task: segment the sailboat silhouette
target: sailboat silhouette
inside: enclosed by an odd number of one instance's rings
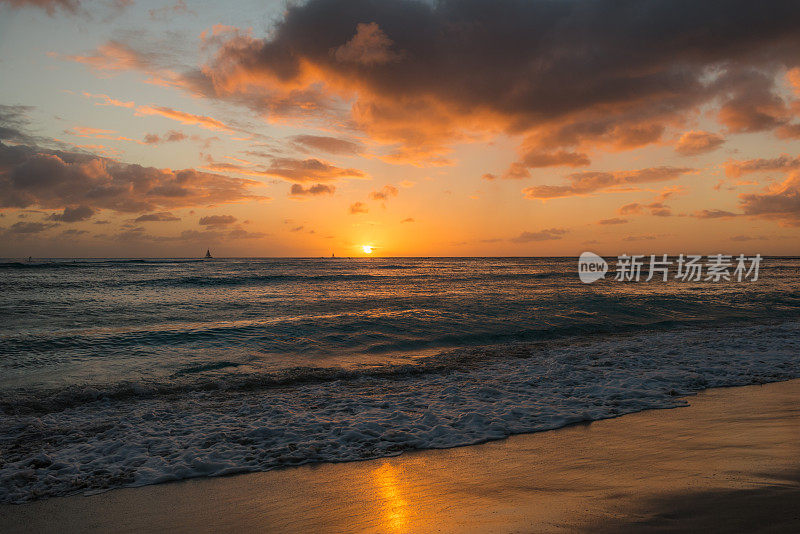
[[[211,254],[209,249],[207,249],[205,256],[206,259],[210,259],[213,258]]]

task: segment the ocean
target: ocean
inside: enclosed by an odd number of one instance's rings
[[[351,461],[395,455],[407,450],[461,446],[649,409],[685,406],[687,396],[706,388],[770,382],[800,377],[800,258],[764,258],[757,281],[621,282],[611,276],[589,285],[579,282],[576,258],[402,258],[316,259],[0,260],[0,503],[22,502],[39,498],[329,461]]]

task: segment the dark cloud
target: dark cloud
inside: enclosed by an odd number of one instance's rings
[[[59,225],[56,223],[28,222],[17,222],[8,229],[11,233],[24,234],[30,234],[39,233]]]
[[[558,0],[447,0],[431,3],[408,0],[315,0],[289,7],[268,38],[258,39],[238,32],[216,39],[217,57],[193,77],[197,85],[212,89],[208,96],[231,99],[264,112],[264,101],[279,98],[301,102],[297,93],[321,92],[342,101],[355,94],[351,120],[379,142],[400,143],[397,158],[441,158],[445,145],[463,139],[468,131],[500,131],[524,135],[522,166],[583,165],[588,157],[572,148],[591,149],[604,145],[614,149],[628,149],[659,141],[668,127],[682,127],[688,114],[706,104],[719,105],[719,119],[732,131],[754,131],[786,126],[786,106],[775,85],[775,75],[797,64],[800,57],[800,4],[793,0],[775,0],[767,8],[748,0]],[[335,103],[328,108],[333,114],[342,107]]]
[[[335,188],[336,187],[322,184],[316,184],[306,188],[299,184],[292,184],[289,195],[298,197],[309,196],[331,195],[335,192]]]
[[[800,169],[800,157],[794,157],[786,155],[782,155],[778,157],[767,159],[761,158],[739,161],[730,161],[725,164],[725,172],[728,177],[738,177],[744,174],[759,172],[779,171],[783,172],[796,169]]]
[[[385,201],[392,197],[397,196],[399,192],[397,188],[391,184],[387,184],[379,190],[371,192],[369,196],[372,200],[376,200]]]
[[[670,207],[660,202],[654,202],[643,207],[650,209],[650,213],[655,216],[664,217],[672,216],[672,213]]]
[[[155,213],[145,214],[138,217],[133,222],[167,222],[180,221],[181,219],[170,212],[157,212]]]
[[[97,212],[88,206],[78,206],[76,207],[65,207],[61,214],[53,214],[48,218],[51,220],[70,223],[83,221],[92,217]]]
[[[784,125],[792,118],[784,99],[774,92],[774,73],[767,74],[753,69],[731,76],[727,76],[726,82],[729,86],[729,90],[733,95],[721,108],[718,115],[719,121],[728,127],[731,132],[738,133],[748,133],[775,129]]]
[[[734,217],[740,215],[735,213],[728,211],[716,209],[702,209],[704,210],[697,211],[692,214],[692,216],[697,218],[704,219],[727,218]]]
[[[252,180],[230,177],[188,169],[179,170],[159,169],[121,162],[84,153],[50,150],[32,146],[10,146],[0,143],[0,208],[17,208],[36,207],[50,209],[59,209],[75,206],[87,206],[92,209],[108,209],[129,213],[215,204],[247,200],[265,199],[252,193],[249,188],[260,184]]]
[[[401,223],[411,223],[415,222],[415,219],[413,218],[406,218],[401,221]]]
[[[778,187],[769,192],[761,194],[746,194],[740,195],[740,205],[744,213],[748,215],[777,220],[786,225],[795,226],[800,226],[800,175],[794,173]]]
[[[24,131],[29,122],[27,116],[33,108],[28,106],[16,105],[4,105],[0,104],[0,141],[10,141],[16,143],[29,144],[35,142],[34,138]]]
[[[162,136],[155,134],[146,134],[143,140],[144,144],[159,144],[167,142],[178,142],[184,140],[189,137],[182,132],[174,130],[170,130]]]
[[[89,232],[86,230],[71,229],[67,229],[60,233],[61,236],[66,237],[75,237],[88,234]]]
[[[561,239],[569,231],[562,228],[551,228],[535,232],[524,231],[520,235],[510,239],[511,242],[516,243],[523,243],[544,241]]]
[[[211,216],[200,217],[199,224],[203,226],[224,226],[232,224],[238,220],[234,216],[228,215],[213,215]]]
[[[626,204],[620,207],[617,211],[620,215],[630,215],[637,214],[641,213],[643,208],[641,204],[636,202],[632,203]]]
[[[620,218],[610,218],[608,219],[604,219],[597,222],[598,225],[613,225],[624,224],[630,222],[626,219]]]
[[[360,202],[356,202],[349,207],[349,210],[350,214],[355,214],[366,213],[368,212],[368,208],[364,203]]]

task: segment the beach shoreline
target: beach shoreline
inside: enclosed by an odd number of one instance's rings
[[[689,398],[689,407],[664,410],[653,410],[470,446],[409,452],[399,456],[358,462],[318,464],[224,477],[196,479],[144,487],[118,489],[94,495],[57,497],[24,504],[0,506],[0,522],[5,532],[152,531],[168,529],[179,532],[201,531],[362,532],[671,531],[703,528],[713,532],[750,530],[797,531],[800,521],[800,379],[769,384],[707,390]]]

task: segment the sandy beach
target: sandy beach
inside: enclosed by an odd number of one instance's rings
[[[399,532],[685,531],[689,530],[797,532],[800,521],[800,380],[772,384],[710,390],[689,399],[690,407],[645,412],[542,433],[512,436],[508,439],[470,447],[413,452],[392,458],[349,463],[312,465],[260,473],[117,490],[90,496],[74,496],[0,507],[0,517],[5,532],[154,531]]]

